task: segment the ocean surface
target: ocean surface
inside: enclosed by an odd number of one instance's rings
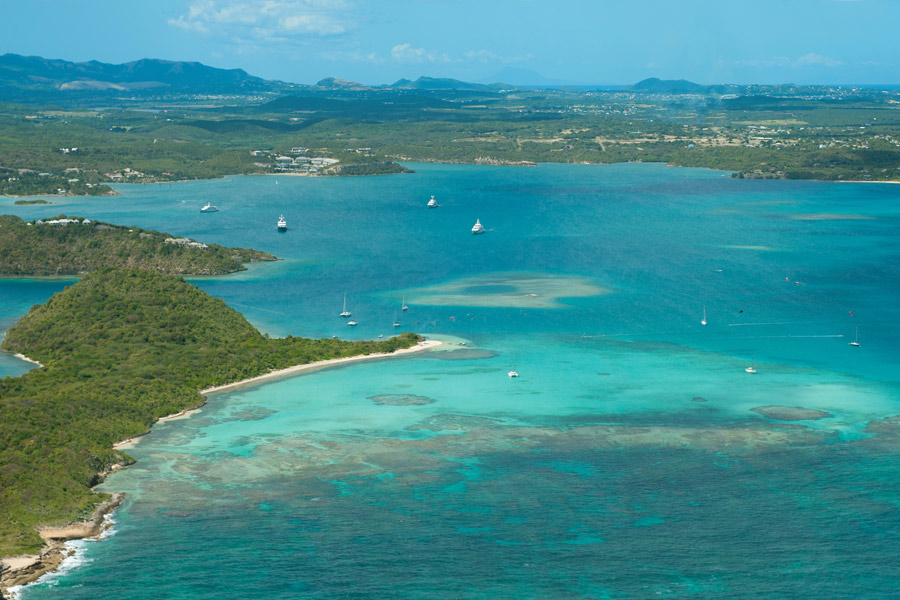
[[[2,211],[33,219],[65,213],[271,252],[284,259],[231,276],[190,280],[274,336],[374,338],[408,330],[449,342],[437,351],[328,369],[212,395],[200,413],[156,425],[130,452],[139,462],[109,477],[102,489],[128,492],[110,536],[99,542],[82,542],[64,570],[18,591],[23,600],[330,598],[900,598],[900,419],[900,330],[900,185],[737,180],[715,171],[632,164],[611,166],[543,165],[533,168],[413,164],[414,175],[353,178],[238,177],[212,181],[121,187],[116,198],[52,198],[55,206],[19,206],[0,198]],[[3,329],[69,281],[0,280],[0,325]],[[0,375],[19,375],[32,365],[0,355]],[[356,328],[339,317],[345,294]],[[477,217],[488,230],[484,236],[469,233]],[[284,213],[290,231],[276,233],[275,222]],[[206,201],[220,206],[219,213],[199,213]],[[433,193],[441,208],[424,208]]]

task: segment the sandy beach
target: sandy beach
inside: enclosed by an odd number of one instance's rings
[[[15,357],[25,361],[29,362],[38,366],[39,367],[43,367],[43,365],[39,362],[28,357],[20,353],[15,353],[14,355]]]
[[[440,346],[443,342],[432,340],[426,340],[408,348],[400,349],[390,353],[375,353],[313,362],[270,372],[259,376],[224,385],[201,390],[201,394],[205,394],[229,390],[266,380],[295,374],[303,371],[319,369],[359,361],[390,357],[417,352],[434,348]],[[174,418],[182,415],[180,413],[159,420]]]

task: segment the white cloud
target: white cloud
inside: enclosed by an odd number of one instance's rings
[[[436,54],[430,52],[423,48],[417,48],[408,43],[395,45],[391,51],[391,56],[395,61],[403,63],[447,63],[452,61],[446,53]]]
[[[803,56],[802,56],[795,61],[795,66],[820,65],[830,67],[835,67],[843,65],[843,62],[832,58],[814,53],[809,53]]]
[[[190,31],[216,34],[235,40],[251,40],[270,41],[281,40],[299,35],[333,36],[344,33],[352,27],[350,16],[353,6],[346,0],[194,0],[186,13],[168,20],[169,25]]]

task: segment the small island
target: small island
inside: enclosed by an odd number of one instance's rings
[[[423,339],[409,332],[383,341],[351,341],[291,337],[272,339],[256,330],[241,314],[180,278],[152,271],[131,269],[101,269],[87,275],[32,310],[7,332],[1,349],[25,355],[42,366],[19,377],[0,380],[0,517],[0,557],[41,553],[36,562],[51,566],[59,552],[50,537],[43,539],[38,530],[98,518],[97,507],[114,508],[115,498],[92,490],[114,466],[134,462],[114,444],[145,433],[157,419],[204,404],[201,392],[296,366],[331,359],[392,352],[416,346]],[[0,578],[0,587],[35,578],[28,574],[7,572]]]
[[[139,228],[115,225],[84,218],[63,216],[26,222],[16,216],[0,214],[0,275],[15,276],[43,276],[78,275],[101,268],[114,267],[138,268],[176,275],[218,275],[245,270],[243,263],[278,260],[275,256],[258,250],[226,247],[214,244],[206,244],[191,239]]]

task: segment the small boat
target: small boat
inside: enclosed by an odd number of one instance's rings
[[[351,320],[349,321],[348,321],[347,325],[352,327],[357,325],[357,323],[355,320]]]
[[[480,219],[476,219],[476,223],[472,228],[472,233],[476,235],[485,233],[486,230],[480,222]]]
[[[343,309],[339,316],[345,318],[350,317],[352,313],[351,312],[347,310],[346,295],[345,293],[344,298],[344,300]]]
[[[429,208],[436,208],[440,206],[435,199],[434,195],[433,194],[427,204],[428,209]]]
[[[199,210],[202,212],[217,212],[220,210],[209,202],[206,205]]]
[[[401,310],[403,311],[407,311],[409,307],[405,304],[405,294],[402,298],[401,305]]]
[[[520,376],[519,375],[516,370],[512,370],[508,372],[508,376],[511,378],[517,378]]]
[[[703,308],[703,317],[700,324],[704,326],[707,325],[705,304]]]
[[[749,373],[750,374],[755,374],[758,372],[755,368],[755,362],[753,358],[751,360],[751,366],[745,368],[745,372]]]
[[[849,341],[849,345],[856,347],[860,347],[860,343],[858,341],[858,326],[856,329],[856,336],[854,341],[850,342]]]
[[[281,215],[277,223],[277,230],[281,232],[287,231],[287,224],[285,219],[283,215]]]

